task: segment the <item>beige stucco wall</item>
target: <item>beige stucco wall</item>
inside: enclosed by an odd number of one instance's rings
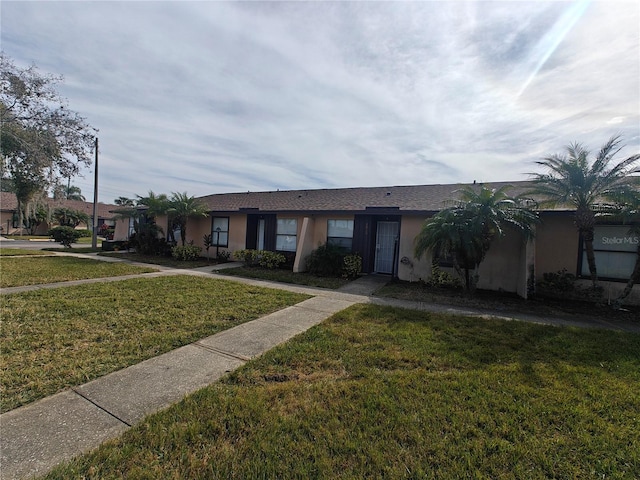
[[[507,232],[505,236],[494,239],[488,252],[484,260],[478,269],[479,279],[477,288],[492,290],[501,290],[514,293],[521,293],[520,283],[526,270],[525,253],[526,243],[520,234],[514,232]]]
[[[400,231],[399,250],[398,259],[400,260],[405,256],[409,261],[405,263],[400,262],[398,266],[398,279],[411,282],[422,280],[427,280],[431,274],[431,257],[429,254],[425,255],[419,260],[415,258],[414,251],[414,240],[420,231],[427,217],[423,216],[410,216],[406,215],[401,218]]]
[[[553,272],[565,269],[570,273],[576,274],[579,244],[579,236],[571,215],[542,214],[540,224],[536,227],[536,242],[535,275],[537,279],[541,279],[544,273]]]
[[[247,218],[245,214],[234,214],[222,215],[222,214],[215,217],[229,217],[229,228],[228,247],[220,247],[219,251],[227,251],[232,254],[235,251],[244,249],[246,240],[246,228]],[[202,255],[205,256],[206,252],[204,246],[204,235],[211,234],[212,222],[212,217],[207,217],[203,218],[190,218],[187,223],[187,242],[193,241],[194,245],[202,247]],[[216,247],[211,247],[208,254],[214,258],[216,251]]]
[[[114,240],[120,241],[127,240],[128,238],[129,219],[127,218],[125,219],[119,219],[115,221],[114,236]]]
[[[211,233],[211,224],[212,220],[211,217],[200,217],[196,218],[190,218],[187,220],[186,231],[186,239],[187,243],[193,242],[194,245],[202,248],[202,255],[205,256],[203,236]],[[215,250],[212,253],[210,248],[210,250],[209,255],[215,255]],[[177,238],[177,240],[179,244],[181,239]]]
[[[298,237],[297,244],[296,257],[293,266],[293,272],[297,273],[306,271],[306,258],[311,254],[314,249],[314,243],[313,243],[315,228],[315,219],[311,216],[303,218],[302,223]]]

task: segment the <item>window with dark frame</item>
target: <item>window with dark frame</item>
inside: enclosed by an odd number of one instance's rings
[[[212,222],[212,246],[224,247],[228,247],[229,223],[229,217],[213,217]]]
[[[353,243],[354,221],[352,220],[339,220],[331,219],[327,221],[327,245],[335,246],[347,251],[351,251]]]
[[[276,251],[282,251],[295,252],[297,247],[297,219],[291,219],[283,218],[281,219],[277,219],[276,246]]]
[[[596,225],[594,229],[594,237],[593,244],[599,278],[614,280],[627,281],[631,275],[634,267],[640,235],[629,233],[630,225]],[[579,270],[580,276],[589,277],[590,275],[584,242],[581,242],[581,250]]]
[[[135,218],[133,217],[129,217],[128,234],[128,238],[131,238],[132,236],[135,232]]]

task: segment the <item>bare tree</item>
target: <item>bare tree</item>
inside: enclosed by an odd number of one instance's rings
[[[79,174],[81,166],[90,165],[96,130],[91,127],[82,116],[68,108],[66,99],[60,96],[56,89],[57,84],[62,81],[62,77],[40,73],[34,65],[23,69],[16,66],[4,53],[0,53],[0,149],[2,157],[2,175],[12,179],[19,206],[19,214],[21,218],[24,207],[34,195],[47,189],[58,182],[60,178],[67,178]]]

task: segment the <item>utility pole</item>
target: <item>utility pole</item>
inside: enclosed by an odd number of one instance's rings
[[[97,249],[98,218],[97,214],[98,194],[98,136],[95,139],[95,171],[94,190],[93,213],[93,220],[92,243],[92,249]]]

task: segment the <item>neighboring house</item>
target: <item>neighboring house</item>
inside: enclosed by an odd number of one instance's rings
[[[7,192],[0,192],[0,226],[2,227],[1,234],[10,235],[27,234],[26,228],[21,229],[19,225],[18,204],[15,194]],[[82,212],[89,216],[89,225],[82,224],[78,225],[77,229],[87,229],[92,230],[93,224],[93,203],[73,200],[46,198],[44,202],[52,213],[57,208],[67,208]],[[111,226],[115,225],[114,213],[111,211],[119,207],[115,205],[98,203],[97,207],[98,223],[99,227],[104,224]],[[50,228],[55,225],[51,223],[44,222],[38,226],[35,234],[40,235],[45,235]]]
[[[288,255],[296,272],[305,271],[305,258],[317,247],[327,242],[339,245],[362,256],[364,273],[387,274],[409,282],[428,278],[431,273],[431,258],[414,258],[414,240],[426,219],[445,207],[464,184],[427,185],[235,193],[211,195],[199,198],[210,210],[210,218],[189,219],[186,240],[203,247],[203,235],[212,234],[215,247],[232,252],[243,249],[251,249],[279,251]],[[580,238],[573,222],[573,210],[558,210],[540,211],[541,223],[537,226],[535,238],[527,242],[515,233],[495,240],[480,268],[479,288],[514,292],[525,298],[534,279],[540,279],[544,273],[563,270],[588,278],[589,274]],[[614,298],[632,272],[638,239],[627,235],[628,226],[602,224],[596,228],[596,251],[599,275],[606,294]],[[532,185],[528,182],[495,182],[483,184],[491,189],[511,184],[508,194],[514,196],[524,192]],[[128,222],[118,222],[115,239],[126,239],[129,229]],[[167,218],[159,218],[157,224],[167,233]],[[640,291],[634,288],[632,301],[640,304]]]

